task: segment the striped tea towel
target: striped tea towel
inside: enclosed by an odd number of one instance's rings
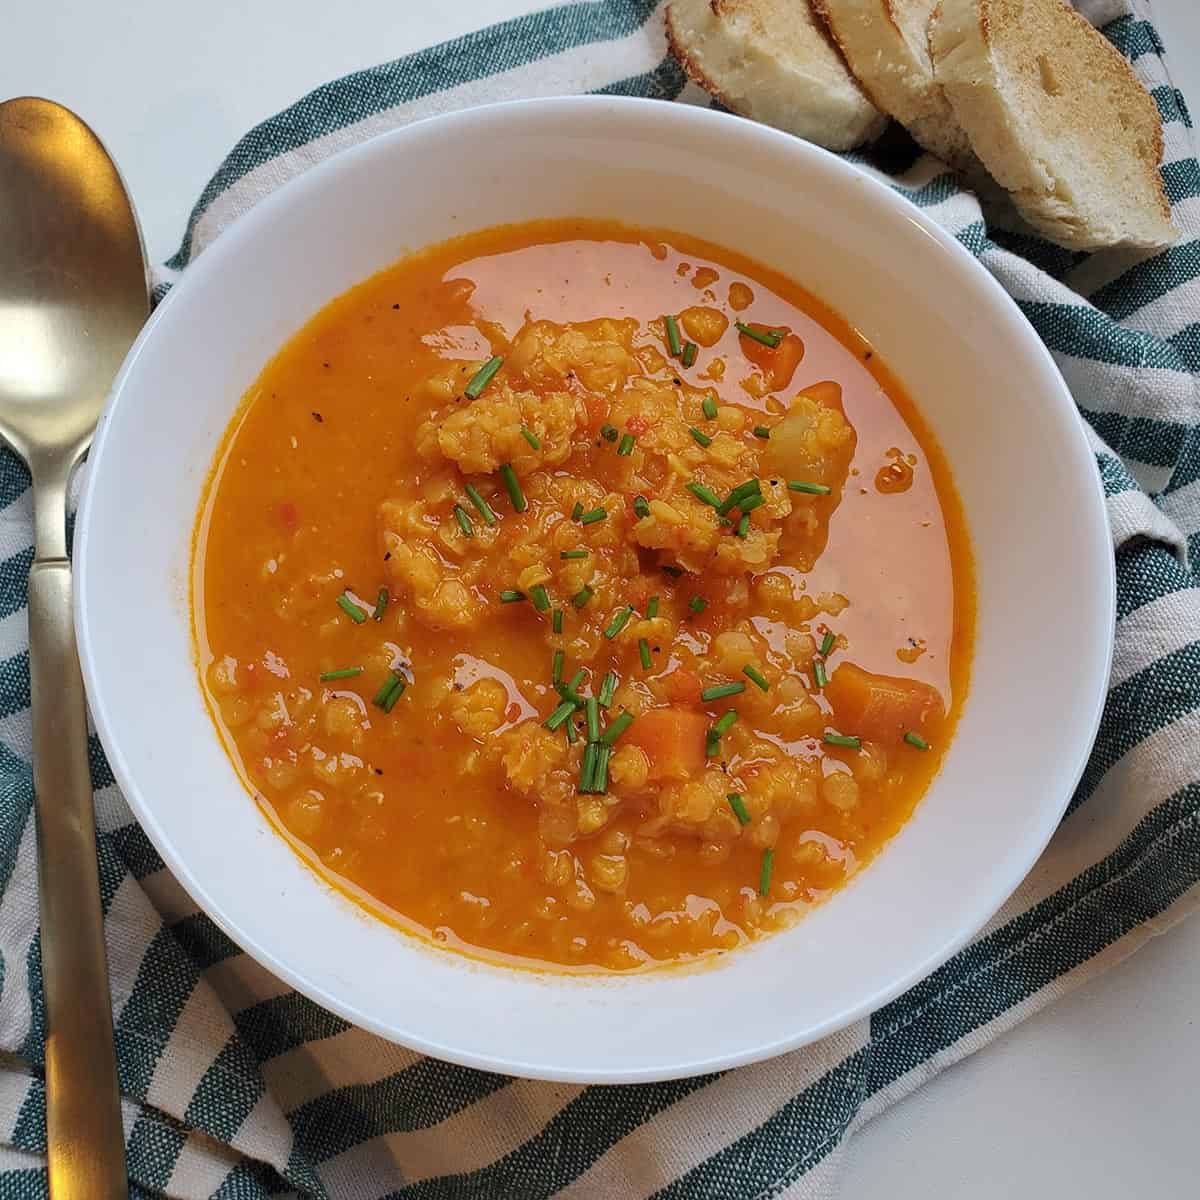
[[[432,1200],[827,1197],[852,1131],[924,1080],[1136,948],[1200,902],[1200,581],[1190,565],[1200,562],[1200,183],[1184,102],[1167,75],[1161,44],[1139,0],[1087,0],[1086,12],[1132,61],[1156,99],[1166,128],[1165,181],[1183,237],[1176,247],[1150,258],[1069,253],[1023,233],[984,226],[978,205],[935,160],[923,156],[889,181],[955,234],[1005,286],[1053,352],[1090,427],[1112,522],[1119,591],[1114,670],[1098,741],[1069,813],[1040,863],[978,938],[921,984],[870,1017],[813,1046],[759,1066],[656,1086],[580,1087],[519,1081],[428,1059],[367,1035],[286,988],[224,937],[172,880],[116,790],[99,746],[94,746],[98,839],[130,1170],[135,1196]],[[701,102],[665,53],[660,5],[653,0],[568,3],[327,84],[251,132],[232,152],[201,197],[160,289],[262,195],[338,149],[421,116],[496,98],[597,91]],[[24,580],[31,558],[29,477],[7,451],[0,460],[0,1167],[0,1197],[44,1197],[44,1031],[35,894]]]

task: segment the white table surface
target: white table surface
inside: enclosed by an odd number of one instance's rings
[[[1167,1200],[1200,1195],[1195,1153],[1196,1081],[1200,1076],[1200,1034],[1195,1015],[1200,989],[1200,919],[1178,926],[1105,975],[956,1066],[870,1124],[852,1143],[842,1193],[853,1200],[1008,1199],[1015,1196],[1125,1200],[1131,1193]],[[176,249],[188,211],[222,156],[248,128],[326,80],[542,5],[540,0],[462,0],[426,5],[394,0],[358,0],[351,6],[308,0],[209,0],[198,7],[165,0],[44,0],[7,6],[0,43],[0,95],[42,94],[80,111],[114,152],[135,196],[152,258],[160,261]],[[1156,13],[1177,82],[1200,117],[1200,7],[1195,0],[1157,0]]]

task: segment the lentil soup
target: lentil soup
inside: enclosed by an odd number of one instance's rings
[[[327,879],[387,920],[456,948],[521,965],[627,970],[718,953],[790,923],[858,871],[905,821],[937,770],[966,692],[974,616],[971,556],[953,484],[935,440],[868,344],[799,286],[739,256],[679,234],[561,220],[484,230],[408,257],[329,304],[272,359],[244,400],[216,461],[194,537],[193,609],[201,680],[220,733],[245,783],[292,845]]]

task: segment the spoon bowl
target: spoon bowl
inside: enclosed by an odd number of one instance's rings
[[[113,378],[149,311],[148,290],[139,228],[118,170],[93,132],[68,110],[46,99],[19,98],[0,104],[0,331],[0,435],[29,465],[36,483],[63,484],[89,444]]]

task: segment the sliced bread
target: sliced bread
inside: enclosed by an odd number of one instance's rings
[[[1119,246],[1151,250],[1163,248],[1177,238],[1159,172],[1163,146],[1161,121],[1155,104],[1121,54],[1064,0],[944,0],[931,25],[930,44],[936,77],[979,159],[1010,194],[1023,219],[1051,240],[1069,248],[1090,249]]]
[[[807,0],[672,0],[667,9],[666,25],[669,48],[689,76],[733,111],[792,133],[835,151],[850,149],[876,137],[887,122],[860,88]]]
[[[903,124],[918,143],[945,162],[965,170],[979,169],[968,140],[935,78],[928,43],[929,22],[939,0],[812,0],[865,92],[877,107]]]

